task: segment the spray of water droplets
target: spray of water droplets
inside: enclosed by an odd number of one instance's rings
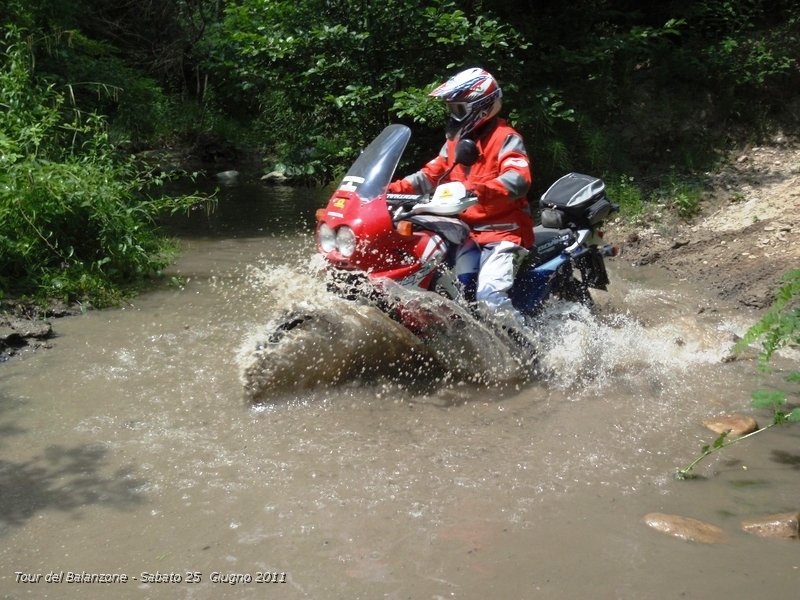
[[[532,327],[542,376],[549,384],[563,388],[588,383],[596,387],[614,383],[633,375],[645,375],[656,380],[675,378],[678,374],[690,371],[694,365],[718,363],[730,348],[719,340],[705,341],[695,323],[672,321],[660,325],[647,327],[632,317],[621,313],[597,314],[585,306],[572,303],[551,303],[536,319]]]
[[[253,318],[237,354],[241,382],[248,397],[257,402],[269,401],[296,392],[342,385],[351,381],[374,382],[390,380],[411,387],[433,389],[464,385],[503,388],[537,380],[559,388],[608,385],[632,373],[647,372],[651,378],[668,378],[694,364],[719,361],[722,348],[705,348],[692,341],[694,335],[674,324],[648,328],[632,318],[616,313],[599,315],[583,305],[553,301],[522,330],[513,322],[477,316],[468,308],[433,293],[410,290],[388,281],[384,290],[392,305],[415,324],[407,329],[404,317],[394,319],[375,306],[343,299],[329,290],[323,276],[324,261],[317,255],[291,261],[266,259],[245,269],[244,282],[253,301]]]

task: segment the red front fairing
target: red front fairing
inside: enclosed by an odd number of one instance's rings
[[[351,256],[344,256],[337,246],[326,253],[320,246],[320,252],[333,268],[350,271],[362,271],[372,279],[388,278],[405,285],[427,286],[433,276],[434,267],[443,257],[444,245],[436,235],[423,231],[415,232],[411,235],[401,235],[393,222],[386,200],[387,188],[410,137],[410,130],[404,125],[390,125],[382,131],[355,161],[331,197],[326,208],[319,211],[317,229],[318,239],[321,224],[326,224],[334,232],[343,227],[350,227],[357,243]]]
[[[422,264],[418,257],[422,256],[432,237],[428,232],[416,232],[410,236],[399,235],[392,221],[388,207],[383,196],[364,203],[355,192],[344,192],[338,189],[331,197],[322,217],[318,224],[325,223],[334,230],[343,225],[349,226],[355,234],[358,241],[354,253],[349,257],[343,256],[335,249],[323,256],[336,268],[348,270],[362,270],[372,279],[383,277],[399,281],[411,276],[419,270]]]

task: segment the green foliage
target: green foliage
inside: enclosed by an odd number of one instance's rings
[[[11,29],[6,35],[7,50],[0,67],[0,250],[0,287],[3,293],[86,301],[99,306],[118,303],[126,286],[136,285],[166,266],[172,249],[170,243],[157,234],[155,219],[161,213],[182,209],[196,203],[197,198],[146,198],[143,191],[160,181],[158,176],[140,171],[130,159],[120,162],[114,153],[103,117],[81,112],[51,85],[45,87],[34,78],[28,45],[21,41],[19,33]]]
[[[271,147],[280,162],[294,170],[306,168],[297,161],[316,160],[315,173],[332,173],[334,165],[341,167],[353,158],[353,149],[361,148],[391,120],[401,119],[436,128],[439,143],[445,115],[441,106],[429,101],[425,93],[460,65],[471,63],[493,64],[499,74],[518,68],[509,58],[527,45],[511,27],[485,14],[472,15],[450,0],[437,0],[424,7],[410,0],[395,0],[383,3],[366,3],[354,0],[263,3],[259,0],[226,3],[225,18],[214,34],[219,45],[212,68],[217,72],[232,74],[244,91],[258,95],[263,110],[269,107],[269,112],[259,124],[266,144]],[[341,150],[332,152],[321,140],[334,140]],[[509,90],[513,90],[513,78],[509,77]]]
[[[698,187],[688,184],[682,183],[673,185],[670,193],[672,204],[681,216],[688,219],[694,216],[699,212],[702,195],[702,191]]]
[[[352,160],[355,151],[346,140],[330,139],[322,136],[318,136],[306,141],[308,145],[304,148],[297,148],[287,144],[283,162],[266,163],[265,172],[278,171],[296,183],[311,185],[324,185],[343,173],[341,165]]]
[[[753,393],[752,407],[758,409],[769,409],[773,411],[772,422],[766,426],[739,437],[730,438],[727,431],[723,432],[709,445],[704,445],[699,456],[685,467],[676,472],[676,478],[683,480],[696,478],[698,476],[693,471],[697,464],[710,455],[722,449],[750,438],[775,426],[787,423],[800,422],[800,407],[794,408],[787,412],[784,410],[787,400],[785,393],[766,390],[758,390]]]
[[[623,218],[635,220],[645,213],[645,207],[642,198],[642,193],[640,189],[634,182],[634,177],[625,175],[621,175],[616,181],[607,182],[607,192],[609,197],[620,206],[620,214]]]
[[[390,110],[400,119],[409,118],[416,124],[435,126],[446,121],[447,113],[445,104],[430,97],[429,93],[434,89],[434,84],[423,88],[409,87],[393,94],[394,103]]]
[[[782,111],[787,120],[800,86],[800,16],[791,0],[673,1],[635,5],[619,0],[577,0],[566,5],[546,2],[437,0],[425,3],[403,0],[369,3],[362,0],[236,0],[148,1],[145,5],[104,0],[75,0],[56,4],[49,0],[8,1],[4,18],[27,28],[38,38],[52,41],[33,45],[38,70],[60,89],[70,86],[70,101],[87,111],[106,115],[115,143],[126,141],[134,148],[208,136],[258,144],[289,170],[325,178],[340,169],[389,121],[400,120],[416,126],[412,149],[425,159],[440,144],[444,117],[441,105],[429,102],[425,92],[461,67],[481,65],[493,72],[503,85],[505,110],[524,136],[535,166],[534,186],[544,187],[566,169],[651,178],[670,166],[682,172],[702,170],[734,136],[765,133]],[[675,207],[688,217],[696,208],[691,192],[676,193]]]
[[[685,177],[681,177],[670,174],[652,194],[652,200],[670,207],[681,217],[688,220],[699,213],[703,196],[703,189],[697,182]]]
[[[650,191],[644,190],[642,186],[637,185],[635,177],[628,175],[621,175],[616,178],[612,178],[607,181],[607,187],[609,196],[620,205],[620,214],[623,218],[634,221],[641,219],[651,213],[651,208],[656,205],[662,205],[671,209],[684,219],[690,219],[700,211],[703,194],[702,186],[686,178],[679,178],[673,175],[668,176],[659,187]]]
[[[778,290],[772,305],[769,310],[756,324],[751,327],[737,344],[735,349],[740,350],[761,339],[762,349],[759,355],[759,361],[762,368],[766,368],[774,353],[781,348],[788,345],[800,345],[800,269],[796,269],[787,273],[783,279],[784,283]]]
[[[536,99],[541,109],[541,116],[551,124],[557,121],[575,122],[575,116],[576,112],[573,107],[568,107],[562,96],[562,92],[548,87],[544,91],[540,92],[536,95]]]
[[[770,310],[756,323],[751,327],[737,344],[734,350],[739,351],[761,339],[762,349],[759,355],[759,362],[762,369],[767,369],[770,361],[777,350],[791,344],[796,345],[800,344],[800,268],[789,272],[784,277],[785,284],[779,289]],[[676,475],[680,479],[694,478],[693,470],[696,465],[707,456],[723,448],[753,436],[777,425],[800,422],[800,406],[787,410],[788,399],[786,393],[778,390],[758,389],[753,392],[751,404],[756,409],[772,410],[772,423],[747,435],[731,439],[727,439],[727,432],[723,432],[711,445],[702,446],[701,455],[684,468],[679,470]],[[787,382],[800,383],[800,371],[793,371],[786,378]]]

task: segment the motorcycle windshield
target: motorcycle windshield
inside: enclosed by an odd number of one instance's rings
[[[383,194],[391,181],[403,152],[410,138],[411,132],[408,127],[400,124],[394,124],[387,127],[370,143],[353,164],[343,179],[340,187],[353,186],[363,201],[369,201]]]

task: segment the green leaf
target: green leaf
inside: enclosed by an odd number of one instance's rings
[[[790,412],[786,415],[786,421],[791,422],[800,422],[800,407],[796,407]]]
[[[775,409],[786,404],[786,397],[784,393],[777,391],[760,389],[753,392],[751,405],[755,408]]]

